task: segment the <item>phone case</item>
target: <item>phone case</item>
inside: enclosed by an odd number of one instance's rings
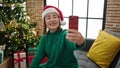
[[[69,16],[69,29],[73,29],[78,30],[78,16]]]

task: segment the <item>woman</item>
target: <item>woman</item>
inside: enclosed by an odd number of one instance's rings
[[[73,53],[75,51],[73,50],[80,49],[82,45],[83,47],[84,40],[83,35],[82,37],[81,33],[76,30],[72,29],[66,30],[62,30],[61,25],[65,25],[65,22],[63,20],[63,16],[61,11],[57,8],[53,6],[48,6],[50,5],[46,6],[45,5],[42,15],[42,20],[44,21],[45,25],[48,29],[48,32],[46,34],[41,37],[40,42],[38,46],[37,52],[36,53],[31,63],[30,68],[78,68],[78,65],[77,60],[74,55]],[[41,60],[46,56],[47,56],[49,60],[44,64],[40,64]]]

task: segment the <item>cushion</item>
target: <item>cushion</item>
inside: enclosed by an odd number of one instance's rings
[[[109,29],[105,29],[104,31],[117,37],[120,38],[120,32],[114,32]]]
[[[119,60],[115,68],[120,68],[120,57]]]
[[[109,68],[109,66],[112,61],[117,53],[120,49],[120,38],[117,37],[102,30],[100,30],[99,34],[95,41],[91,47],[87,54],[88,57],[102,68]]]
[[[87,52],[85,51],[79,50],[75,50],[74,53],[77,59],[79,64],[79,68],[99,68],[99,66],[88,58],[87,56]]]

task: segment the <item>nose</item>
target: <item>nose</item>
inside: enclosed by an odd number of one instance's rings
[[[55,19],[54,18],[50,18],[50,21],[54,21]]]

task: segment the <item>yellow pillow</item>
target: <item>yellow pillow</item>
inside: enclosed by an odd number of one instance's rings
[[[118,52],[120,49],[120,38],[117,38],[117,37],[110,34],[102,30],[100,30],[99,34],[95,41],[91,47],[87,54],[87,56],[102,68],[109,68],[110,63],[111,63],[115,56]]]

